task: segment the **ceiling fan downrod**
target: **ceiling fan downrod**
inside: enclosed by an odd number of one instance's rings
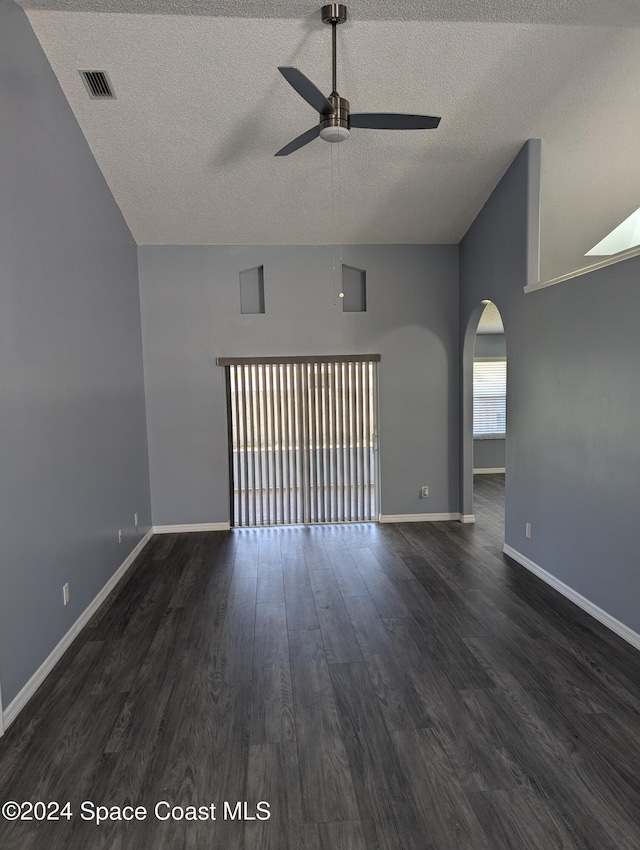
[[[337,91],[337,26],[347,20],[347,6],[340,3],[330,3],[321,8],[321,18],[324,23],[332,25],[332,91],[328,98],[334,112],[323,115],[320,124],[320,136],[323,140],[331,142],[339,142],[349,138],[349,102],[345,99],[340,97]]]

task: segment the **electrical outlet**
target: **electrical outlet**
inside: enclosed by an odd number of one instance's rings
[[[65,606],[69,603],[70,597],[69,589],[69,585],[70,584],[66,583],[63,586],[63,605]]]
[[[422,486],[421,491],[421,498],[424,498],[429,497],[429,486]]]
[[[118,532],[118,542],[121,543],[122,541],[122,529],[119,529]]]
[[[532,536],[532,527],[531,523],[526,523],[525,526],[525,530],[526,538],[531,538]]]
[[[135,512],[134,515],[134,526],[137,528],[139,524],[138,513],[139,512]]]

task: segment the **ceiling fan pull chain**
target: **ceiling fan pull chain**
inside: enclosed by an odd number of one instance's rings
[[[340,156],[340,148],[338,147],[336,156],[337,162],[337,218],[339,260],[340,272],[342,272],[342,229],[341,206],[341,179]],[[342,279],[340,282],[340,288],[342,291]]]
[[[336,272],[337,264],[336,259],[337,249],[336,251],[337,239],[336,210],[335,205],[334,176],[334,153],[332,144],[330,150],[331,192],[332,234],[333,245],[332,246],[332,271],[333,293],[333,306],[337,306],[337,289],[336,280],[337,276]]]

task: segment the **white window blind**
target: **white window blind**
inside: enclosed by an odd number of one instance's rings
[[[474,359],[473,375],[473,437],[505,436],[506,431],[506,358],[498,359]]]

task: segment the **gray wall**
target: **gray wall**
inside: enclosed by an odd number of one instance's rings
[[[2,474],[0,478],[0,675],[5,709],[125,558],[150,523],[150,513],[136,247],[22,9],[10,2],[0,0],[0,378]],[[62,606],[62,585],[70,582],[71,604]],[[133,533],[133,511],[140,513],[141,529]],[[117,529],[125,531],[124,543],[117,544]]]
[[[505,468],[505,438],[491,438],[483,439],[475,438],[473,446],[473,464],[474,470],[501,469]]]
[[[476,358],[506,357],[506,344],[504,334],[477,334],[475,341],[474,356]]]
[[[473,453],[473,469],[492,469],[505,467],[505,438],[494,438],[486,439],[474,438]],[[474,358],[506,357],[506,347],[504,334],[477,334],[475,341]]]
[[[635,630],[640,632],[640,576],[636,530],[640,493],[637,426],[640,419],[640,347],[638,329],[640,310],[640,259],[635,258],[525,296],[521,288],[527,281],[527,257],[531,258],[529,200],[537,191],[539,152],[536,142],[527,144],[495,190],[461,244],[461,331],[464,335],[481,299],[494,300],[504,320],[509,370],[506,508],[506,543]],[[533,539],[525,538],[525,522],[532,522]]]
[[[343,248],[344,263],[367,270],[367,313],[343,313],[339,298],[334,305],[331,246],[143,246],[138,249],[153,518],[154,525],[228,521],[229,515],[226,407],[223,370],[215,365],[216,356],[281,354],[380,353],[380,430],[382,514],[458,511],[458,331],[457,246],[353,246]],[[240,315],[239,271],[264,264],[265,315]],[[430,499],[418,498],[422,484],[430,484]]]

